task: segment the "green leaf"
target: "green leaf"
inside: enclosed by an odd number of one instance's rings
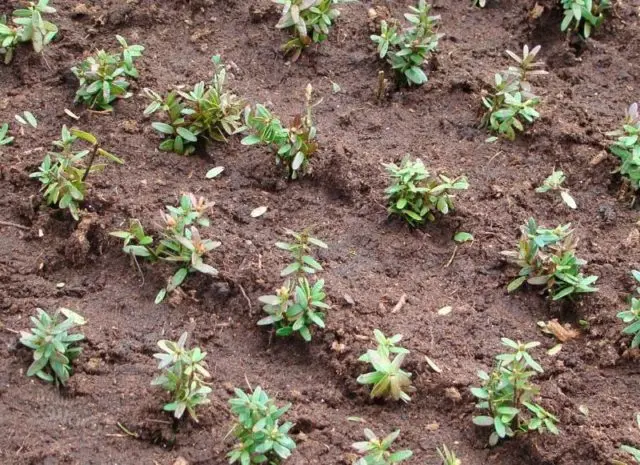
[[[178,129],[177,127],[177,133],[185,140],[191,142],[197,142],[197,136],[187,129],[183,127],[179,127]]]
[[[218,176],[223,172],[225,168],[221,166],[219,166],[211,169],[206,173],[205,177],[208,179],[212,179]]]
[[[454,239],[456,242],[465,243],[463,242],[473,241],[474,238],[472,234],[465,232],[459,232],[455,234]]]
[[[173,127],[165,123],[159,122],[154,122],[153,121],[152,126],[155,130],[164,134],[173,135],[175,131]]]

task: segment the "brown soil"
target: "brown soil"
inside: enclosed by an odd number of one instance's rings
[[[227,406],[231,386],[261,385],[281,402],[290,401],[299,446],[289,464],[350,464],[350,443],[361,439],[364,425],[380,432],[402,429],[400,445],[415,450],[410,465],[438,463],[434,448],[447,442],[466,464],[540,465],[602,464],[616,455],[619,444],[640,444],[635,418],[640,372],[615,317],[632,288],[629,270],[639,267],[637,213],[618,197],[621,181],[611,174],[617,163],[609,156],[596,166],[588,163],[607,146],[603,132],[616,128],[627,105],[638,98],[640,42],[637,9],[625,1],[589,43],[569,42],[559,30],[559,1],[541,0],[546,12],[534,22],[528,19],[534,0],[492,0],[485,10],[471,8],[469,0],[435,1],[446,34],[430,82],[422,88],[394,92],[381,107],[371,103],[379,64],[368,37],[367,2],[340,7],[344,13],[327,43],[287,65],[277,49],[285,36],[273,28],[278,14],[267,0],[159,0],[99,0],[84,2],[54,0],[62,38],[48,49],[44,59],[23,48],[11,66],[0,66],[0,121],[13,121],[13,114],[29,109],[40,119],[38,130],[13,128],[15,145],[1,150],[0,219],[27,225],[27,230],[0,225],[0,376],[1,460],[3,464],[172,464],[179,455],[193,464],[224,464],[231,418]],[[141,113],[147,103],[138,91],[206,80],[211,76],[210,56],[216,52],[233,66],[232,88],[251,101],[272,102],[276,113],[289,117],[299,109],[308,81],[325,100],[315,111],[322,149],[314,164],[314,175],[299,182],[285,182],[264,149],[243,147],[238,140],[208,146],[206,154],[187,158],[156,151],[159,140]],[[471,425],[474,404],[468,388],[477,383],[476,370],[489,368],[503,337],[542,341],[545,350],[556,343],[539,332],[535,322],[553,318],[573,324],[584,318],[592,327],[552,357],[537,349],[546,372],[540,379],[543,405],[560,417],[561,436],[531,435],[486,448],[489,431]],[[208,235],[224,243],[211,259],[225,279],[190,278],[185,289],[190,296],[174,307],[152,303],[170,269],[144,267],[144,284],[117,241],[106,235],[134,217],[153,225],[159,211],[186,190],[216,201]],[[309,227],[331,246],[321,257],[332,305],[327,328],[308,345],[294,339],[270,341],[268,332],[255,326],[261,312],[256,298],[273,290],[286,257],[272,246],[286,227],[299,230]],[[508,296],[504,288],[517,270],[504,264],[498,252],[513,247],[521,224],[531,215],[545,225],[572,222],[582,240],[578,254],[588,260],[587,272],[599,275],[599,292],[573,305],[551,304],[532,290]],[[79,235],[71,218],[40,205],[39,184],[28,178],[66,122],[65,107],[82,116],[78,125],[99,135],[105,146],[127,160],[93,179],[86,207],[94,213]],[[504,48],[515,49],[541,43],[550,74],[538,87],[543,96],[542,119],[514,143],[485,144],[486,132],[477,128],[480,92],[507,63]],[[421,157],[434,171],[468,175],[472,188],[458,197],[456,213],[418,231],[386,218],[383,193],[387,180],[380,162],[398,161],[407,153]],[[164,396],[149,384],[156,371],[153,355],[158,338],[177,338],[185,329],[207,353],[214,376],[212,405],[202,409],[200,425],[185,421],[173,430],[169,417],[160,411]],[[63,305],[87,316],[86,342],[66,392],[24,375],[32,357],[11,330],[26,330],[36,306],[52,310]],[[113,115],[98,115],[72,105],[76,84],[68,69],[96,47],[114,48],[116,32],[146,47],[135,98],[119,102]],[[410,405],[372,403],[355,378],[367,368],[357,360],[374,328],[404,335],[417,390]],[[534,189],[555,167],[564,170],[580,209],[571,212],[552,195],[534,194]],[[460,230],[474,233],[474,244],[459,246],[450,266],[445,266],[454,252],[453,234]],[[204,180],[204,172],[217,164],[227,168],[219,180]],[[270,207],[264,218],[251,219],[250,210],[263,204]],[[396,16],[405,11],[405,2],[386,1]],[[396,314],[389,311],[404,293],[408,303]],[[438,375],[425,363],[426,354],[443,369]],[[139,441],[123,434],[117,422],[140,435]],[[449,305],[454,309],[448,316],[438,316],[437,309]],[[19,2],[8,0],[0,8],[6,13]],[[349,415],[364,418],[366,425],[347,421]],[[332,81],[343,90],[332,94]]]

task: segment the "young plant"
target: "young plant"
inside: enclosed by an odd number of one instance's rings
[[[204,380],[211,377],[207,369],[207,365],[204,360],[207,354],[198,347],[187,350],[185,346],[189,334],[185,331],[177,342],[166,340],[160,340],[157,344],[163,352],[154,354],[154,357],[160,360],[158,367],[163,373],[152,381],[151,385],[160,386],[171,395],[171,402],[164,405],[163,409],[172,413],[176,419],[181,419],[185,411],[197,422],[196,408],[202,405],[210,403],[208,397],[212,390]]]
[[[609,150],[621,160],[621,166],[616,170],[630,182],[632,188],[637,192],[640,188],[640,117],[638,107],[638,103],[634,103],[629,106],[621,129],[606,134],[617,138],[618,139],[609,146]]]
[[[450,191],[459,190],[466,190],[468,186],[467,178],[463,176],[452,179],[443,175],[431,176],[419,158],[414,162],[407,156],[398,167],[395,163],[385,164],[384,165],[390,176],[392,183],[385,191],[388,204],[388,215],[398,215],[413,227],[418,226],[428,221],[434,221],[436,213],[448,214],[454,207],[453,201],[454,195]]]
[[[573,209],[577,208],[576,202],[570,194],[567,188],[562,187],[562,185],[566,179],[564,175],[563,171],[554,171],[549,177],[545,179],[542,185],[535,189],[537,193],[545,193],[549,191],[559,191],[563,202],[568,206]]]
[[[437,452],[439,456],[443,462],[443,465],[462,465],[461,460],[457,458],[454,451],[448,449],[448,448],[444,443],[441,449],[437,447]]]
[[[605,14],[612,6],[610,0],[561,0],[562,6],[564,10],[564,17],[561,26],[561,31],[565,31],[569,29],[576,31],[582,30],[582,34],[584,38],[589,38],[593,29],[597,28],[604,22]]]
[[[261,464],[276,465],[290,456],[296,445],[288,433],[293,426],[291,422],[280,423],[280,418],[290,409],[291,403],[279,408],[258,385],[249,395],[240,389],[235,389],[235,397],[229,400],[232,413],[236,415],[236,423],[231,431],[238,441],[231,452],[227,454],[230,464],[238,463],[242,465]]]
[[[58,31],[57,25],[43,19],[43,14],[52,14],[57,11],[53,8],[48,6],[49,0],[40,0],[36,3],[32,1],[27,2],[28,6],[23,9],[18,9],[13,12],[12,22],[16,25],[12,27],[5,15],[0,17],[0,55],[4,55],[4,63],[9,64],[12,60],[16,49],[19,44],[30,42],[35,52],[40,53],[54,38]]]
[[[306,89],[306,102],[304,114],[296,116],[288,127],[284,127],[279,119],[273,115],[265,106],[259,104],[252,110],[249,106],[245,110],[244,115],[245,125],[244,129],[253,133],[242,140],[242,145],[264,144],[272,148],[276,155],[275,161],[278,166],[284,166],[289,177],[295,179],[310,173],[310,159],[318,151],[318,145],[316,141],[316,128],[313,123],[312,109],[321,102],[311,103],[313,89],[310,83]]]
[[[294,36],[281,47],[286,54],[292,53],[292,61],[296,61],[304,49],[314,43],[320,43],[326,40],[333,23],[339,17],[340,11],[334,5],[354,2],[358,0],[272,0],[278,4],[283,5],[282,15],[275,28],[290,30]]]
[[[130,86],[128,78],[138,79],[139,74],[134,65],[134,60],[142,55],[145,47],[138,45],[129,46],[123,37],[116,34],[116,38],[120,44],[122,49],[121,53],[111,54],[103,50],[98,50],[95,55],[90,56],[77,66],[73,67],[71,71],[79,79],[79,88],[76,93],[75,102],[81,102],[93,109],[112,111],[112,104],[116,99],[132,97],[132,93],[128,90]]]
[[[164,261],[175,264],[180,266],[168,281],[167,286],[160,290],[155,299],[156,304],[161,303],[167,295],[180,287],[190,273],[198,272],[212,276],[217,276],[218,272],[215,268],[203,261],[209,253],[220,246],[220,242],[207,239],[202,239],[196,226],[208,227],[210,223],[205,213],[214,203],[207,203],[201,196],[198,200],[193,194],[182,194],[178,207],[166,206],[167,212],[161,214],[164,226],[159,244],[154,247],[152,237],[146,235],[142,226],[136,219],[131,221],[129,230],[110,232],[112,236],[123,239],[124,243],[123,251],[134,258],[141,257],[153,262]]]
[[[596,292],[598,289],[592,286],[597,280],[597,276],[584,276],[581,271],[581,267],[587,263],[583,259],[576,258],[575,251],[579,240],[574,236],[569,224],[558,226],[554,229],[547,229],[538,226],[535,220],[531,218],[526,225],[521,226],[522,235],[516,251],[503,251],[502,254],[521,267],[518,277],[508,285],[508,291],[513,292],[526,282],[531,285],[545,285],[545,290],[554,301],[567,297],[572,298],[582,293]]]
[[[356,465],[394,465],[410,458],[414,453],[410,450],[402,450],[394,452],[390,450],[393,443],[399,436],[400,430],[395,431],[383,438],[378,438],[370,429],[364,428],[364,435],[368,441],[356,442],[351,446],[360,454],[364,456],[356,462]]]
[[[409,350],[395,345],[403,338],[400,334],[387,339],[379,330],[375,330],[374,334],[378,344],[376,350],[369,350],[359,358],[359,361],[370,363],[375,371],[361,375],[356,379],[359,384],[372,385],[371,398],[385,398],[407,402],[411,400],[408,393],[414,390],[411,384],[411,373],[402,370],[401,366]],[[391,354],[395,355],[393,360],[389,359]]]
[[[5,123],[0,127],[0,146],[8,145],[12,143],[14,139],[14,137],[8,135],[9,128],[9,124]]]
[[[216,55],[211,58],[215,69],[214,77],[210,83],[199,82],[189,93],[179,90],[170,92],[164,97],[150,89],[143,90],[152,101],[143,113],[150,116],[160,110],[167,118],[169,122],[153,122],[152,127],[164,136],[165,140],[159,146],[160,150],[172,152],[182,155],[191,155],[195,150],[197,144],[206,140],[226,143],[227,137],[242,129],[242,112],[246,102],[226,89],[226,70],[220,56]]]
[[[43,185],[41,189],[47,204],[63,209],[68,209],[74,220],[79,220],[81,204],[85,198],[87,187],[86,179],[90,173],[103,170],[106,165],[93,163],[98,155],[120,164],[124,163],[120,159],[101,148],[100,143],[94,135],[74,128],[69,130],[64,125],[61,132],[61,139],[52,143],[59,150],[48,152],[38,170],[29,176],[38,179]],[[74,150],[75,143],[80,140],[91,144],[91,148],[78,151]],[[88,155],[88,159],[85,166],[84,160]]]
[[[51,317],[45,310],[37,308],[38,317],[30,317],[34,325],[30,332],[22,331],[20,342],[34,351],[34,360],[27,372],[27,376],[36,376],[48,382],[53,382],[57,385],[65,385],[72,373],[72,361],[78,357],[82,349],[74,345],[85,338],[81,333],[69,334],[69,332],[79,326],[83,325],[87,322],[81,316],[66,308],[60,308]],[[62,321],[61,316],[66,317]]]
[[[513,141],[516,136],[516,131],[524,131],[525,124],[534,122],[540,115],[536,109],[541,100],[534,93],[528,78],[535,76],[544,75],[548,72],[538,68],[544,67],[544,63],[535,61],[541,47],[537,46],[531,49],[525,44],[522,57],[510,51],[505,52],[516,61],[517,66],[510,66],[505,72],[495,74],[495,85],[490,93],[482,97],[483,104],[486,109],[481,121],[481,127],[487,127],[499,135]]]
[[[538,342],[521,343],[502,337],[502,344],[512,351],[496,356],[497,364],[493,371],[489,374],[479,370],[478,375],[482,382],[482,386],[471,388],[472,394],[480,400],[476,408],[487,411],[486,414],[473,417],[473,423],[480,426],[490,426],[495,430],[490,434],[489,445],[494,446],[501,439],[532,431],[559,433],[556,424],[559,420],[536,403],[536,399],[539,393],[539,388],[531,382],[531,378],[537,374],[543,373],[542,367],[530,355],[529,350],[539,346]]]
[[[312,338],[311,327],[315,325],[321,328],[325,327],[323,310],[330,309],[329,305],[324,302],[326,295],[323,289],[325,280],[319,279],[312,286],[305,275],[311,275],[322,270],[322,266],[309,254],[312,246],[323,248],[327,248],[326,244],[304,232],[300,234],[287,229],[286,232],[296,240],[292,243],[278,242],[277,247],[290,253],[294,261],[281,271],[281,277],[295,275],[295,280],[287,279],[282,287],[276,291],[275,295],[260,296],[259,300],[264,304],[263,309],[269,315],[259,321],[257,325],[273,325],[276,329],[276,336],[290,336],[297,331],[308,343]]]
[[[617,317],[628,326],[623,329],[623,334],[632,335],[631,348],[636,348],[640,347],[640,287],[636,288],[636,293],[639,297],[632,296],[629,309],[618,313]],[[640,284],[640,271],[633,270],[632,275],[638,284]]]
[[[425,0],[419,0],[418,5],[409,7],[411,12],[404,15],[411,25],[406,28],[401,27],[398,20],[393,19],[389,22],[382,20],[380,24],[380,34],[371,36],[371,40],[377,44],[377,50],[380,58],[386,60],[403,83],[410,85],[422,85],[428,81],[428,77],[423,68],[425,63],[429,61],[437,49],[439,40],[443,35],[436,32],[440,16],[430,16],[432,6],[427,4]]]

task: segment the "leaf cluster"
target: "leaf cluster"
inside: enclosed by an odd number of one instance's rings
[[[542,185],[535,189],[537,193],[545,193],[551,191],[559,191],[563,202],[568,206],[573,209],[577,208],[576,202],[570,194],[568,189],[563,187],[562,185],[566,179],[563,171],[554,171],[552,174],[544,180]]]
[[[562,6],[564,10],[564,17],[560,27],[563,32],[569,29],[576,31],[581,31],[584,38],[589,38],[593,30],[599,27],[604,21],[606,12],[612,7],[611,0],[561,0]]]
[[[291,422],[280,423],[280,418],[290,409],[291,403],[280,408],[268,397],[267,393],[258,386],[249,395],[240,389],[235,389],[235,397],[229,400],[232,412],[237,418],[232,432],[238,441],[231,452],[227,454],[230,463],[240,463],[241,465],[260,464],[266,463],[270,465],[275,465],[288,458],[296,447],[295,443],[288,433],[293,426]]]
[[[630,344],[631,348],[640,348],[640,286],[636,290],[636,296],[631,296],[630,306],[628,310],[622,311],[617,314],[617,317],[623,322],[628,325],[622,330],[623,334],[634,336]],[[632,275],[638,284],[640,284],[640,271],[632,270]]]
[[[365,455],[356,462],[356,465],[393,465],[409,459],[414,453],[410,450],[401,450],[393,452],[390,450],[394,442],[400,434],[400,430],[395,431],[383,438],[378,438],[373,431],[365,427],[364,432],[367,441],[357,442],[351,446],[360,454]]]
[[[27,8],[14,10],[12,16],[11,21],[15,26],[11,25],[5,15],[0,17],[0,55],[4,55],[4,63],[9,64],[12,60],[17,46],[21,43],[31,43],[33,48],[36,53],[42,52],[45,46],[49,44],[56,36],[58,29],[56,25],[44,19],[42,15],[56,13],[55,9],[49,6],[49,0],[39,0],[37,3],[32,1],[28,2]]]
[[[490,93],[482,97],[483,104],[486,109],[481,121],[481,127],[487,127],[497,134],[510,140],[514,140],[516,136],[516,131],[524,132],[524,125],[535,121],[540,115],[536,108],[540,102],[540,98],[534,94],[529,77],[544,75],[548,73],[540,68],[545,64],[535,59],[541,48],[537,46],[531,49],[525,44],[521,57],[507,49],[506,53],[517,63],[517,66],[509,66],[507,70],[501,73],[496,73],[494,78],[495,82],[494,86]]]
[[[236,133],[242,129],[242,113],[245,106],[244,100],[228,90],[226,86],[226,69],[219,55],[214,55],[211,60],[214,66],[214,75],[210,83],[200,82],[194,86],[193,90],[186,92],[179,89],[170,92],[164,97],[150,89],[144,89],[145,94],[152,100],[143,113],[148,116],[160,111],[165,115],[167,122],[153,122],[152,127],[166,138],[159,146],[160,150],[172,152],[182,155],[190,155],[195,151],[197,143],[207,140],[221,142],[226,142],[228,136]]]
[[[538,342],[521,343],[502,337],[502,344],[512,351],[496,356],[497,365],[490,374],[479,370],[478,375],[482,382],[482,386],[471,388],[471,392],[480,401],[475,405],[479,409],[487,411],[486,415],[481,415],[473,417],[473,423],[480,426],[490,426],[494,429],[489,440],[490,445],[496,445],[500,439],[532,431],[559,433],[556,424],[558,419],[540,406],[535,400],[539,393],[539,388],[531,382],[531,377],[544,372],[538,361],[535,361],[528,351],[538,346]]]
[[[253,132],[242,140],[242,145],[249,145],[264,144],[272,148],[276,155],[276,165],[283,166],[291,179],[295,179],[306,174],[310,173],[310,159],[318,150],[316,139],[317,130],[313,123],[312,109],[321,102],[311,103],[313,89],[310,83],[306,89],[306,102],[304,114],[296,115],[291,124],[287,127],[263,105],[257,104],[254,109],[247,107],[244,113],[245,126],[242,130]]]
[[[97,155],[101,156],[122,165],[123,161],[101,148],[99,143],[94,135],[74,128],[70,130],[63,126],[61,132],[61,139],[53,142],[53,144],[57,150],[48,152],[37,171],[30,174],[30,178],[37,178],[43,185],[41,189],[47,204],[63,209],[68,209],[74,219],[78,220],[80,216],[80,206],[85,197],[87,186],[86,179],[89,173],[103,170],[106,165],[93,163]],[[75,150],[74,146],[80,140],[90,144],[92,149]],[[84,159],[89,155],[89,161],[85,164]]]
[[[88,57],[77,66],[73,67],[71,71],[79,79],[79,87],[75,96],[75,102],[81,102],[92,109],[112,111],[112,104],[116,99],[132,97],[132,93],[128,90],[130,86],[128,78],[138,79],[139,73],[134,64],[134,60],[142,55],[144,47],[140,45],[128,45],[123,36],[115,35],[121,47],[121,52],[112,54],[100,49],[95,54]]]
[[[632,188],[636,191],[640,189],[640,119],[638,107],[638,103],[634,103],[629,106],[621,129],[607,133],[608,136],[618,137],[609,147],[609,150],[620,159],[621,165],[617,170],[623,176],[628,179],[631,184]]]
[[[382,20],[380,24],[380,34],[370,36],[371,40],[377,44],[377,49],[380,59],[386,59],[403,83],[410,85],[422,85],[428,81],[428,77],[423,68],[424,64],[428,61],[437,50],[439,40],[443,35],[436,32],[440,16],[429,15],[433,7],[424,0],[419,0],[417,6],[409,6],[410,13],[405,13],[404,17],[410,23],[410,27],[402,27],[399,21],[394,19],[388,21]]]
[[[167,286],[160,290],[155,299],[156,304],[162,302],[168,294],[180,287],[187,277],[189,273],[198,272],[212,276],[217,276],[218,272],[215,268],[203,261],[209,252],[221,246],[220,242],[202,238],[196,226],[207,227],[211,224],[205,213],[214,204],[206,202],[204,198],[197,198],[192,194],[182,194],[178,207],[166,206],[166,212],[160,212],[164,225],[158,245],[154,246],[153,237],[146,235],[142,226],[138,220],[131,220],[129,230],[112,232],[109,234],[124,241],[123,251],[133,257],[141,257],[152,262],[161,261],[177,264],[179,268],[168,281]]]
[[[285,53],[292,53],[292,61],[297,61],[303,49],[312,44],[325,41],[335,20],[339,17],[340,11],[333,6],[340,4],[351,3],[358,0],[273,0],[274,2],[283,6],[281,17],[275,28],[290,30],[294,36],[281,47]]]
[[[570,224],[560,225],[553,229],[539,227],[534,219],[530,218],[527,223],[521,227],[521,237],[516,251],[503,251],[502,254],[521,267],[518,277],[508,285],[508,291],[513,292],[526,282],[531,285],[543,285],[550,296],[554,301],[584,293],[596,292],[597,288],[591,286],[598,280],[597,276],[584,276],[581,271],[581,267],[587,262],[576,257],[575,252],[579,240],[573,234]]]
[[[453,179],[443,175],[432,176],[419,158],[412,162],[408,155],[399,166],[393,163],[384,165],[391,179],[392,183],[385,191],[388,204],[388,215],[397,215],[404,219],[410,225],[415,227],[429,221],[435,221],[435,213],[447,214],[455,208],[453,203],[454,195],[451,191],[468,189],[468,181],[464,175]]]
[[[164,405],[163,410],[173,412],[175,418],[180,419],[186,410],[194,421],[198,421],[195,409],[201,405],[210,403],[208,397],[212,390],[204,380],[211,377],[207,369],[207,365],[204,360],[207,354],[197,347],[188,350],[185,346],[189,334],[185,331],[177,342],[166,340],[160,340],[157,344],[163,352],[153,354],[160,361],[157,369],[162,370],[162,374],[153,380],[151,384],[159,387],[171,394],[171,402]]]
[[[269,315],[259,321],[257,325],[273,325],[276,329],[276,336],[290,336],[297,331],[308,343],[312,338],[311,327],[315,325],[321,328],[325,327],[323,310],[327,310],[331,307],[325,303],[324,280],[320,279],[311,284],[306,275],[313,275],[317,272],[322,270],[322,266],[310,253],[312,247],[328,248],[324,242],[311,236],[307,232],[297,233],[287,229],[286,233],[294,238],[293,242],[277,242],[276,246],[280,249],[288,251],[294,261],[285,267],[279,274],[283,277],[294,276],[296,279],[287,279],[281,288],[277,290],[275,295],[266,295],[259,298],[260,302],[264,304],[263,310]]]
[[[78,357],[82,349],[74,345],[85,338],[81,333],[70,334],[71,330],[86,323],[80,315],[66,308],[60,308],[51,317],[45,310],[37,308],[38,317],[30,317],[33,325],[30,333],[22,330],[20,342],[34,351],[34,360],[27,372],[27,376],[36,376],[48,382],[54,382],[65,386],[72,372],[72,361]]]
[[[444,443],[441,449],[437,447],[437,452],[439,456],[443,462],[443,465],[462,465],[461,459],[458,459],[454,451],[450,450]],[[481,6],[484,7],[484,5]]]
[[[373,385],[370,395],[373,398],[383,398],[407,402],[411,400],[408,393],[414,390],[411,381],[411,373],[402,370],[401,366],[409,350],[396,345],[402,340],[402,335],[395,335],[387,339],[382,332],[374,329],[374,337],[378,344],[375,350],[369,350],[358,359],[371,365],[375,371],[358,376],[357,382],[366,385]],[[389,357],[394,354],[393,360]]]

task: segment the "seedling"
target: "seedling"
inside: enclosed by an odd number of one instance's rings
[[[48,152],[38,170],[29,176],[38,179],[43,185],[41,189],[47,204],[63,209],[68,209],[74,220],[79,220],[81,204],[85,198],[87,187],[86,179],[90,173],[103,170],[105,165],[93,163],[98,155],[122,165],[122,160],[101,148],[100,143],[94,135],[74,128],[69,130],[64,125],[61,132],[61,139],[52,143],[59,150]],[[78,151],[74,150],[74,146],[79,139],[91,145],[91,148]],[[83,162],[88,155],[86,166]]]
[[[290,30],[294,36],[281,47],[286,54],[292,53],[291,61],[296,61],[304,49],[314,43],[320,43],[326,40],[335,21],[341,13],[334,5],[356,2],[358,0],[272,0],[278,4],[283,5],[282,15],[275,28]]]
[[[383,165],[389,173],[392,183],[385,192],[388,203],[388,215],[398,215],[413,227],[418,226],[428,221],[435,221],[435,213],[447,214],[455,208],[453,203],[454,195],[450,191],[461,190],[466,190],[468,186],[467,178],[463,176],[452,179],[443,175],[431,176],[420,159],[412,162],[408,155],[399,166],[393,163]]]
[[[407,28],[401,27],[399,21],[393,19],[389,22],[382,20],[380,24],[380,34],[371,36],[371,40],[377,44],[377,49],[380,59],[386,59],[401,81],[409,85],[422,85],[428,81],[428,77],[423,68],[425,63],[429,61],[437,50],[439,40],[443,35],[436,32],[440,16],[430,16],[432,6],[427,4],[425,0],[419,0],[418,5],[409,7],[411,12],[404,15],[411,25]]]
[[[543,184],[536,189],[536,192],[541,193],[545,193],[549,191],[559,191],[563,202],[568,206],[573,209],[577,208],[576,202],[570,194],[567,188],[562,187],[562,185],[566,179],[564,175],[563,171],[554,171],[549,177],[544,180]]]
[[[584,38],[589,38],[593,30],[597,28],[604,22],[605,14],[612,6],[610,0],[561,0],[564,11],[564,17],[561,26],[561,30],[565,31],[569,29],[575,31],[581,31]]]
[[[536,108],[541,101],[533,92],[529,77],[543,75],[548,73],[540,68],[545,64],[534,60],[542,47],[537,46],[532,49],[524,45],[522,57],[510,51],[505,52],[516,61],[517,66],[510,66],[505,72],[495,74],[495,85],[489,94],[482,97],[483,104],[486,109],[481,121],[481,127],[488,127],[497,134],[510,140],[514,140],[516,136],[516,131],[524,132],[525,124],[534,122],[540,115]]]
[[[409,459],[414,453],[410,450],[402,450],[394,452],[390,450],[394,442],[400,434],[400,430],[395,431],[383,438],[379,438],[369,429],[365,427],[364,432],[367,441],[357,442],[351,446],[359,453],[364,456],[357,461],[355,465],[393,465]]]
[[[275,295],[260,296],[259,300],[264,304],[263,309],[269,315],[259,321],[257,325],[275,325],[277,336],[289,336],[298,331],[305,341],[309,342],[312,338],[311,327],[315,325],[321,328],[325,327],[323,310],[330,309],[329,305],[325,303],[324,280],[318,280],[312,285],[308,282],[307,274],[312,275],[322,270],[322,266],[309,254],[312,246],[323,248],[328,248],[325,243],[311,236],[306,232],[299,234],[287,229],[286,232],[296,240],[292,243],[278,242],[277,247],[290,253],[294,261],[284,268],[281,272],[281,276],[295,276],[295,280],[287,279],[281,288],[277,290]]]
[[[638,108],[638,103],[634,103],[629,106],[621,129],[606,134],[617,138],[618,139],[609,146],[609,150],[621,160],[621,166],[616,170],[628,180],[635,191],[640,190],[640,118]]]
[[[196,410],[199,406],[210,403],[208,397],[212,390],[204,380],[211,377],[207,369],[207,365],[204,360],[207,354],[198,347],[187,350],[185,346],[189,334],[185,331],[177,342],[166,340],[159,340],[158,345],[163,352],[154,354],[154,357],[160,360],[158,367],[163,373],[152,381],[151,385],[160,386],[171,395],[171,402],[164,405],[163,410],[172,412],[175,418],[180,419],[186,411],[194,421],[198,421]]]
[[[396,335],[388,339],[379,331],[373,333],[378,343],[376,350],[369,350],[359,358],[359,361],[370,363],[375,371],[361,375],[357,379],[358,383],[366,385],[372,385],[371,398],[383,398],[396,400],[401,400],[408,403],[411,399],[407,393],[415,390],[411,384],[411,373],[402,370],[401,366],[405,358],[409,351],[402,347],[396,346],[397,342],[401,341],[402,335]],[[393,360],[389,359],[391,354],[395,354]]]
[[[292,180],[310,173],[310,159],[318,151],[318,144],[315,139],[317,130],[313,123],[312,109],[321,102],[311,103],[313,89],[310,83],[306,89],[306,102],[304,114],[296,115],[289,127],[284,127],[280,120],[271,113],[265,106],[258,104],[253,110],[248,106],[244,112],[245,128],[253,133],[242,140],[242,145],[266,144],[276,153],[276,165],[283,166]]]
[[[23,114],[19,114],[15,115],[15,119],[21,124],[27,126],[25,125],[29,125],[34,128],[37,128],[38,124],[36,117],[29,111],[24,111]]]
[[[528,351],[540,345],[538,342],[521,343],[502,337],[502,344],[511,351],[496,356],[497,364],[493,371],[489,374],[481,370],[477,373],[482,382],[482,387],[471,388],[472,394],[480,400],[476,408],[487,411],[487,415],[481,415],[473,417],[473,423],[480,426],[491,426],[495,430],[490,434],[489,445],[494,446],[501,439],[533,431],[559,433],[556,424],[558,420],[555,416],[543,409],[536,401],[540,389],[530,381],[531,377],[544,372],[539,363],[534,360]]]
[[[198,200],[193,194],[182,194],[178,207],[166,206],[167,212],[160,214],[165,225],[158,245],[154,247],[152,237],[146,235],[142,226],[137,220],[132,220],[128,231],[115,231],[109,234],[124,240],[123,251],[134,258],[141,257],[152,262],[163,261],[180,265],[178,269],[168,281],[167,286],[160,290],[155,299],[156,304],[161,303],[167,295],[180,287],[190,273],[198,272],[212,276],[217,276],[218,272],[215,268],[203,261],[209,253],[220,246],[220,242],[201,238],[199,231],[196,226],[207,227],[211,224],[206,215],[207,210],[214,204],[205,201],[201,196]]]
[[[14,137],[9,136],[9,125],[5,122],[0,128],[0,146],[8,145],[12,143],[14,141]]]
[[[632,335],[631,348],[636,348],[640,347],[640,286],[636,290],[636,294],[638,297],[632,295],[629,309],[618,313],[617,317],[628,326],[623,329],[623,334]],[[640,271],[633,270],[632,275],[638,284],[640,284]]]
[[[211,57],[215,72],[212,81],[206,84],[202,82],[196,84],[192,90],[188,92],[177,90],[170,92],[164,97],[150,89],[144,89],[145,93],[152,101],[143,113],[150,116],[160,110],[167,118],[168,122],[153,122],[152,127],[164,136],[165,140],[160,145],[160,150],[172,152],[182,155],[191,155],[195,150],[197,144],[207,140],[221,142],[226,142],[227,137],[238,132],[242,129],[242,113],[245,103],[241,98],[226,89],[226,70],[220,55]]]
[[[73,67],[71,71],[79,79],[79,87],[75,97],[75,102],[82,102],[90,108],[109,111],[113,110],[112,104],[116,99],[132,97],[132,93],[128,90],[130,86],[128,78],[138,79],[139,74],[134,65],[134,60],[142,55],[144,47],[140,45],[133,45],[129,46],[124,38],[118,35],[116,37],[122,49],[121,53],[111,54],[103,50],[98,50],[95,55],[90,56],[77,66]]]
[[[11,26],[6,16],[0,16],[0,55],[4,55],[4,63],[9,64],[12,60],[16,49],[19,44],[30,42],[35,52],[40,53],[55,37],[58,31],[57,26],[43,18],[43,14],[52,14],[57,11],[53,8],[48,6],[49,0],[40,0],[36,3],[31,1],[27,3],[27,8],[14,10],[12,20],[15,26]]]
[[[635,463],[640,464],[640,449],[627,445],[621,445],[620,448],[621,451],[630,454],[633,458]],[[613,460],[611,465],[627,465],[622,462],[620,462]]]
[[[439,456],[443,462],[443,465],[462,465],[461,460],[457,458],[454,451],[449,450],[447,446],[443,444],[442,449],[437,448],[437,452]]]
[[[521,226],[522,235],[516,251],[503,251],[502,254],[521,267],[518,277],[508,285],[508,291],[513,292],[526,282],[531,285],[543,285],[551,298],[555,301],[567,297],[571,298],[583,293],[595,292],[599,289],[592,286],[597,280],[597,276],[584,276],[581,271],[581,267],[587,263],[583,259],[576,258],[575,251],[579,240],[573,235],[570,224],[560,225],[553,229],[547,229],[538,226],[535,220],[531,218],[526,225]]]
[[[72,373],[72,361],[78,357],[82,349],[74,345],[85,338],[81,333],[69,334],[70,331],[87,322],[80,315],[66,308],[60,308],[51,317],[45,310],[37,308],[38,316],[30,318],[34,325],[30,332],[22,331],[20,342],[34,351],[34,360],[27,372],[27,376],[36,376],[48,382],[52,382],[58,385],[65,385]],[[62,316],[66,317],[63,321]]]
[[[290,408],[291,403],[279,408],[258,385],[251,393],[246,393],[240,389],[235,389],[235,397],[229,400],[232,412],[236,417],[236,423],[231,431],[238,441],[231,452],[227,454],[230,464],[238,462],[242,465],[259,464],[277,465],[289,457],[296,446],[295,442],[288,434],[293,425],[290,421],[280,424],[281,418]]]

